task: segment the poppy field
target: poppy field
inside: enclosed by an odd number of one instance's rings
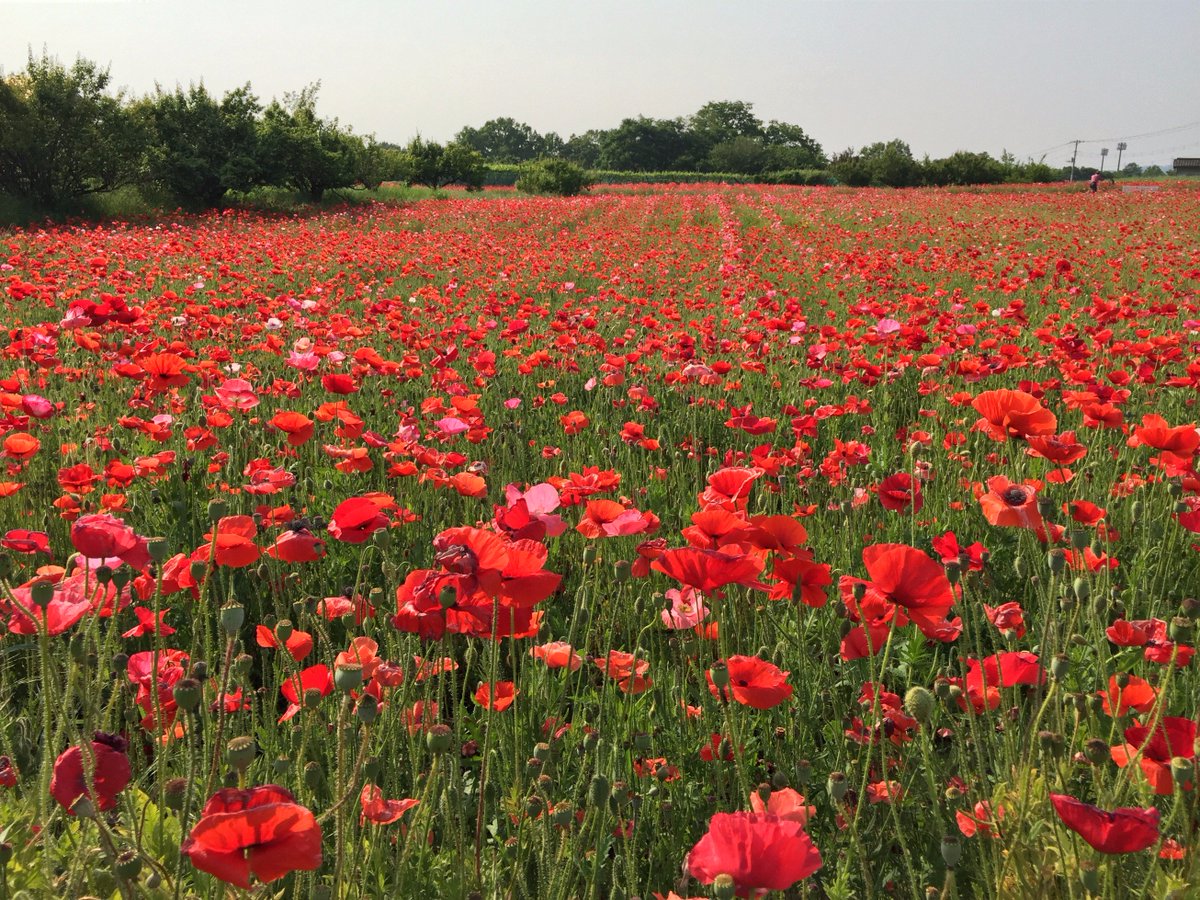
[[[1200,611],[1200,193],[1176,183],[1152,192],[1084,194],[1059,187],[904,191],[697,185],[623,189],[563,200],[494,193],[281,217],[238,213],[0,233],[0,480],[0,897],[563,897],[1190,897],[1199,889],[1195,630]]]

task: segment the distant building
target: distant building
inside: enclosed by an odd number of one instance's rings
[[[1176,175],[1191,175],[1200,176],[1200,158],[1174,158],[1172,169]]]

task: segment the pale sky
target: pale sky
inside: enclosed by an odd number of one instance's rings
[[[799,124],[830,153],[898,136],[918,155],[943,156],[960,149],[1068,162],[1071,139],[1081,138],[1079,164],[1098,165],[1100,147],[1128,142],[1122,162],[1167,163],[1175,156],[1200,156],[1200,0],[892,0],[883,3],[854,0],[620,0],[447,0],[443,2],[276,0],[0,0],[0,65],[5,73],[23,68],[30,48],[72,61],[78,54],[111,67],[113,83],[137,94],[202,79],[217,94],[248,80],[263,101],[321,80],[319,112],[381,139],[401,143],[417,134],[444,142],[462,127],[505,115],[560,136],[617,125],[623,117],[685,117],[710,100],[749,100],[759,118]]]

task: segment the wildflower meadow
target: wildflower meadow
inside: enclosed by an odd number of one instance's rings
[[[714,184],[623,186],[572,198],[529,198],[505,190],[278,215],[231,212],[0,232],[0,698],[0,897],[192,898],[1195,897],[1199,888],[1195,630],[1200,611],[1200,192],[1173,181],[1148,192],[1059,186],[900,191]]]

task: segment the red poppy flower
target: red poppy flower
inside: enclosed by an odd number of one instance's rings
[[[626,693],[636,694],[646,690],[654,683],[646,676],[649,669],[649,661],[645,659],[623,651],[611,650],[606,656],[594,660],[596,666],[610,678],[616,680],[619,688]]]
[[[731,656],[725,663],[730,684],[724,690],[726,700],[732,699],[757,709],[769,709],[781,703],[792,695],[793,689],[786,681],[788,672],[782,671],[772,663],[752,656]],[[714,682],[711,669],[706,674],[710,692],[715,696],[721,696],[718,688]]]
[[[54,799],[73,816],[72,808],[81,796],[90,796],[98,811],[108,811],[116,806],[117,796],[131,781],[131,768],[126,752],[127,742],[119,736],[97,732],[91,744],[91,751],[95,761],[94,794],[90,794],[85,773],[83,750],[78,746],[72,746],[59,755],[54,765],[49,790]]]
[[[688,854],[686,864],[689,874],[705,884],[712,884],[718,875],[726,874],[733,878],[738,896],[749,897],[752,891],[767,890],[785,890],[820,869],[822,864],[820,855],[799,822],[770,815],[742,812],[713,814],[708,831]]]
[[[1157,795],[1168,795],[1173,792],[1174,782],[1171,765],[1174,756],[1192,760],[1195,755],[1195,741],[1197,733],[1197,722],[1181,717],[1166,716],[1162,718],[1153,732],[1146,725],[1136,725],[1125,729],[1124,735],[1126,743],[1112,748],[1111,754],[1114,761],[1122,768],[1137,758],[1145,777]]]
[[[989,478],[987,482],[988,492],[980,495],[979,500],[986,520],[994,526],[1036,529],[1043,527],[1043,519],[1037,508],[1037,488],[1029,483],[1017,484],[1002,475]]]
[[[367,782],[360,793],[360,826],[369,821],[374,824],[390,824],[399,820],[406,811],[418,805],[420,801],[416,799],[384,799],[382,788]]]
[[[293,871],[318,869],[322,860],[321,829],[311,811],[296,803],[291,793],[278,785],[264,785],[245,790],[225,789],[216,792],[204,806],[200,818],[183,844],[181,849],[195,867],[237,887],[250,890],[252,877],[263,883],[273,882]]]
[[[1109,678],[1107,691],[1097,692],[1101,698],[1104,712],[1111,717],[1116,718],[1126,715],[1132,710],[1141,713],[1147,713],[1152,710],[1157,700],[1157,691],[1150,683],[1136,676],[1127,676],[1125,686],[1121,687],[1117,676],[1113,675]]]
[[[288,702],[288,706],[278,721],[283,722],[292,719],[301,709],[308,691],[316,690],[321,697],[327,696],[333,689],[334,683],[329,668],[322,663],[307,668],[296,675],[290,677],[281,685],[280,692]]]
[[[1091,846],[1102,853],[1113,854],[1137,852],[1154,845],[1159,839],[1159,811],[1155,808],[1118,808],[1108,812],[1069,796],[1051,793],[1050,798],[1056,812],[1064,825],[1079,834]]]
[[[149,355],[139,360],[139,364],[148,377],[147,389],[153,392],[165,391],[173,387],[183,387],[189,382],[185,371],[187,367],[186,361],[176,353],[159,353]]]
[[[1032,436],[1055,434],[1057,426],[1057,418],[1032,395],[1020,390],[1000,389],[981,393],[972,401],[972,406],[982,417],[975,426],[996,440],[1005,440],[1010,437],[1022,439]]]
[[[0,455],[15,460],[29,460],[37,454],[41,446],[40,441],[35,437],[25,432],[18,431],[6,435],[3,442],[3,450]]]
[[[328,527],[329,532],[337,539],[343,542],[353,544],[363,543],[376,531],[388,527],[389,520],[377,503],[367,497],[351,497],[338,505],[332,513]]]
[[[287,443],[293,446],[302,445],[312,437],[315,423],[306,416],[298,412],[284,411],[274,414],[267,424],[283,432],[286,436]]]
[[[529,652],[534,658],[542,660],[549,669],[568,667],[573,672],[582,666],[583,660],[579,653],[575,652],[569,643],[561,641],[545,643],[531,648]]]
[[[806,804],[805,796],[790,788],[784,788],[780,790],[772,790],[765,802],[757,791],[752,792],[749,799],[752,812],[759,814],[766,814],[793,821],[805,826],[811,817],[816,814],[816,807]]]
[[[510,707],[519,693],[512,681],[503,681],[492,684],[481,683],[474,695],[474,701],[481,707],[498,712],[502,712]]]
[[[1195,424],[1190,424],[1173,427],[1169,426],[1162,416],[1155,414],[1143,415],[1141,426],[1134,427],[1132,436],[1129,441],[1130,446],[1146,445],[1162,451],[1167,451],[1185,457],[1192,457],[1200,446],[1200,433]]]
[[[941,565],[916,548],[898,544],[874,544],[863,549],[862,555],[870,580],[865,582],[843,576],[840,583],[843,599],[861,609],[853,596],[854,583],[864,583],[867,588],[863,601],[867,608],[880,601],[902,607],[908,616],[927,637],[937,640],[953,640],[957,635],[957,626],[947,621],[947,615],[955,600],[954,591]]]
[[[763,562],[756,557],[729,554],[716,551],[687,547],[667,550],[651,563],[651,568],[660,571],[688,586],[705,593],[711,593],[731,584],[737,584],[760,587],[756,579],[763,567]]]
[[[0,546],[17,552],[27,554],[40,553],[50,554],[49,541],[48,535],[44,532],[21,529],[10,529],[0,541]]]
[[[314,641],[311,634],[293,628],[285,642],[285,648],[295,661],[300,662],[312,652],[314,645]],[[256,644],[261,647],[277,649],[281,646],[274,630],[264,625],[257,625],[256,630]]]
[[[0,757],[0,786],[5,787],[15,787],[18,782],[18,773],[12,762],[11,758],[5,755]]]
[[[884,508],[892,511],[919,512],[923,505],[923,495],[921,494],[920,483],[908,473],[900,472],[889,476],[882,481],[877,491],[879,499]]]
[[[80,554],[91,559],[101,559],[120,558],[134,568],[141,570],[147,569],[150,561],[145,539],[138,536],[133,529],[120,519],[108,514],[83,515],[72,524],[70,535],[71,543]]]

